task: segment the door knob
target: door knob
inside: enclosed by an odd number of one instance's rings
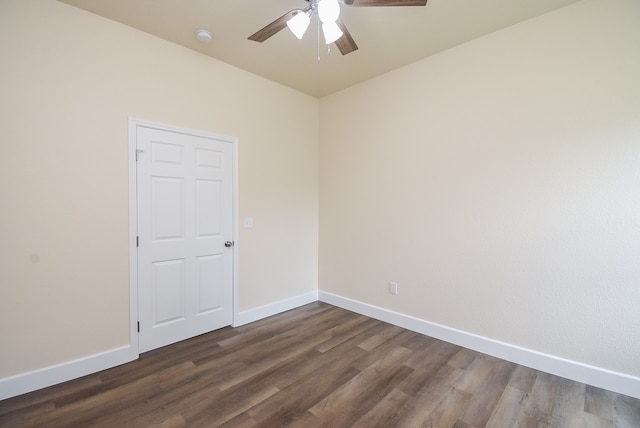
[[[233,246],[235,244],[231,241],[226,241],[224,245],[228,248]]]

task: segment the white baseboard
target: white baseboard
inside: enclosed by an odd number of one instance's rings
[[[318,291],[314,291],[276,302],[238,313],[234,317],[233,327],[238,327],[283,312],[302,306],[306,304],[318,301]]]
[[[77,378],[113,367],[134,360],[138,358],[138,354],[132,346],[129,345],[111,350],[97,354],[26,373],[6,378],[0,379],[0,400],[13,397]]]
[[[319,291],[304,294],[236,314],[233,327],[238,327],[318,300],[342,308],[432,337],[541,371],[640,399],[640,378],[572,361],[505,343],[413,317],[329,293]],[[9,398],[67,381],[129,362],[138,358],[138,353],[131,345],[119,348],[46,368],[7,378],[0,379],[0,400]]]
[[[130,345],[45,368],[6,378],[0,380],[0,400],[6,399],[71,380],[129,362],[138,358],[137,350]],[[315,291],[238,313],[234,318],[234,327],[250,323],[310,303],[318,301],[318,292]]]
[[[357,301],[329,293],[320,291],[318,295],[320,301],[432,337],[518,364],[565,378],[636,398],[640,398],[640,378],[568,360],[473,334]]]

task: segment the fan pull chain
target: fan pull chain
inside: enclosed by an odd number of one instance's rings
[[[320,53],[320,22],[319,17],[320,16],[316,15],[317,19],[317,58],[319,64],[321,60]]]

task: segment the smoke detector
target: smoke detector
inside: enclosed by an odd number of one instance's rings
[[[200,29],[195,32],[197,40],[203,43],[209,43],[213,40],[213,36],[211,32],[203,29]]]

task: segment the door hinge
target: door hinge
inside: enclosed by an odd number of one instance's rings
[[[139,154],[143,153],[144,151],[145,150],[137,149],[136,152],[135,157],[137,162],[139,159]]]
[[[136,236],[136,247],[139,247],[139,236]]]
[[[138,320],[137,325],[137,331],[140,332],[140,323]]]

